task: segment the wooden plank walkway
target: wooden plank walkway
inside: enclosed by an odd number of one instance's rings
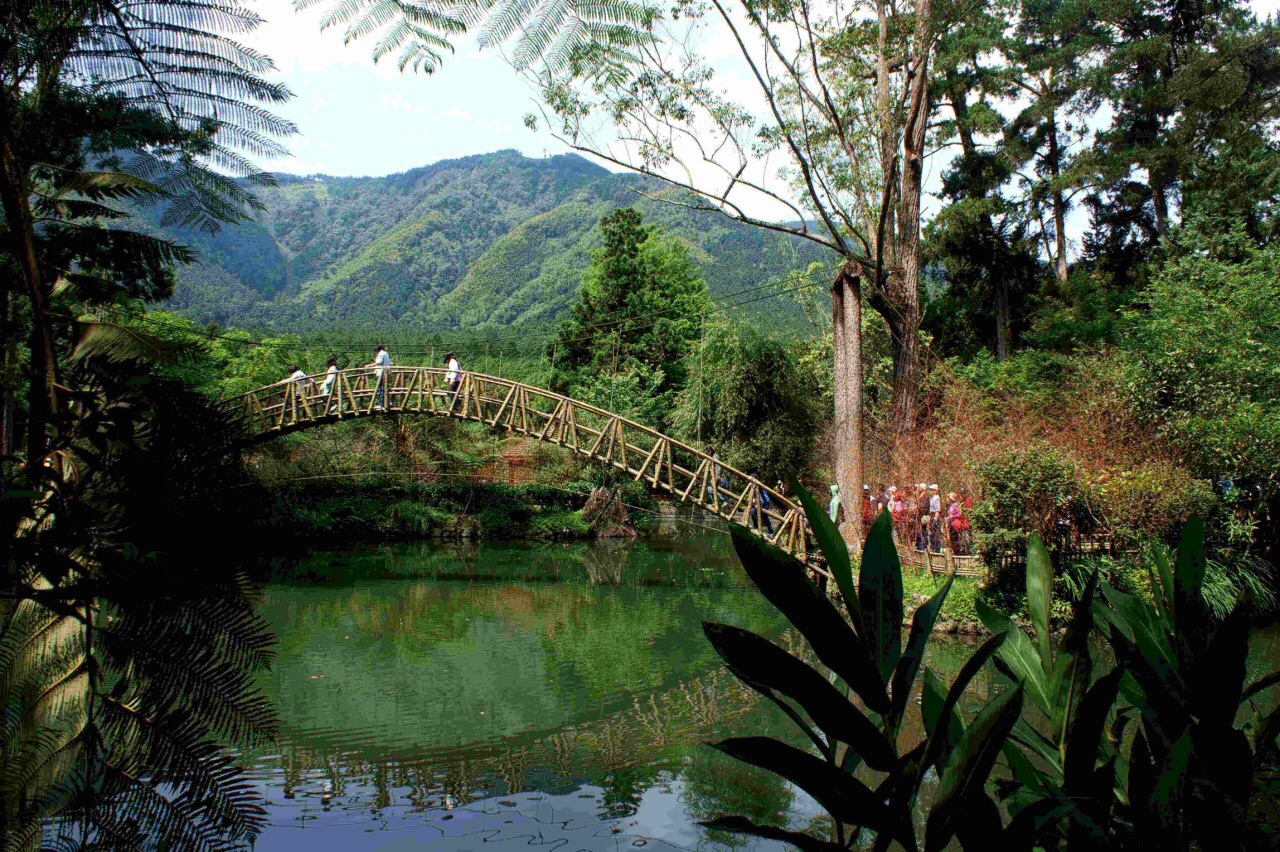
[[[585,458],[613,466],[656,491],[664,491],[753,532],[808,565],[816,574],[829,576],[810,551],[808,525],[799,503],[723,462],[715,462],[704,452],[611,412],[547,390],[508,379],[476,373],[464,373],[455,391],[448,388],[444,368],[422,367],[356,368],[338,372],[328,394],[321,394],[319,382],[288,381],[253,390],[226,403],[242,421],[252,442],[322,424],[364,417],[411,413],[468,420],[560,446]],[[770,506],[759,511],[758,496],[762,492],[769,496]]]

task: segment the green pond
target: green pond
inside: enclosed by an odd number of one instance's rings
[[[776,848],[706,830],[696,823],[729,812],[800,829],[822,818],[813,800],[773,776],[752,771],[702,744],[732,734],[790,735],[782,713],[724,673],[700,630],[704,618],[741,625],[798,648],[796,636],[745,580],[724,529],[713,520],[685,516],[656,523],[637,542],[358,545],[344,551],[315,553],[281,581],[264,589],[260,610],[278,636],[278,658],[261,685],[278,706],[282,733],[273,753],[253,755],[253,780],[264,788],[271,822],[256,849],[361,850],[548,848],[573,850],[661,849]],[[956,643],[938,643],[928,663],[949,681],[969,650]]]

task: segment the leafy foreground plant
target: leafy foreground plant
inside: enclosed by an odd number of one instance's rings
[[[1126,672],[1120,696],[1132,706],[1120,708],[1116,718],[1138,724],[1129,753],[1117,762],[1121,794],[1113,815],[1120,825],[1115,833],[1121,840],[1164,849],[1274,849],[1277,841],[1277,739],[1280,735],[1280,707],[1263,714],[1250,712],[1257,697],[1280,682],[1280,670],[1245,685],[1250,632],[1249,607],[1239,606],[1223,621],[1214,623],[1203,596],[1206,567],[1203,523],[1193,518],[1184,530],[1175,565],[1158,556],[1153,569],[1154,604],[1103,586],[1104,606],[1095,618],[1116,654],[1118,667]],[[1094,798],[1106,801],[1105,790],[1097,789]]]
[[[726,624],[704,622],[705,633],[734,676],[779,706],[812,743],[817,754],[765,737],[730,738],[714,745],[725,754],[777,774],[809,793],[832,816],[833,839],[757,824],[742,816],[727,816],[705,823],[712,828],[789,842],[803,850],[842,849],[857,843],[887,850],[894,842],[911,851],[918,848],[916,833],[921,787],[930,769],[938,771],[938,790],[925,820],[925,849],[942,849],[955,837],[966,847],[1030,848],[1034,819],[1014,820],[1006,827],[986,786],[1001,750],[1022,711],[1023,689],[1019,684],[990,700],[966,726],[956,708],[973,678],[1005,641],[1004,632],[991,638],[971,656],[948,689],[927,669],[923,669],[921,711],[926,737],[901,752],[898,744],[927,643],[953,578],[915,612],[905,647],[902,642],[903,601],[901,567],[892,539],[890,515],[882,514],[868,534],[856,587],[847,546],[825,513],[802,487],[796,486],[819,546],[836,581],[844,614],[806,576],[803,567],[785,554],[735,527],[734,546],[751,580],[803,636],[831,677],[758,635]]]
[[[252,587],[235,566],[249,548],[263,505],[235,454],[234,433],[210,401],[134,362],[107,364],[91,357],[63,375],[76,398],[76,417],[59,440],[54,462],[41,468],[41,489],[2,500],[7,573],[0,597],[0,850],[230,850],[248,848],[267,820],[260,793],[245,779],[232,748],[267,744],[275,726],[274,708],[253,684],[271,658],[271,636],[253,606]]]

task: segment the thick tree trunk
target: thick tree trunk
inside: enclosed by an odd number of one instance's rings
[[[12,312],[13,294],[6,286],[0,293],[0,337],[3,341],[3,349],[0,353],[0,456],[11,457],[15,455],[16,432],[16,409],[15,398],[17,362],[17,326]]]
[[[920,383],[921,365],[918,343],[921,314],[919,291],[921,254],[920,221],[923,186],[923,157],[931,105],[929,85],[929,62],[933,6],[933,0],[917,0],[915,4],[915,31],[913,37],[916,53],[911,64],[909,107],[903,134],[903,162],[900,186],[895,247],[897,261],[883,281],[887,306],[893,317],[889,323],[893,336],[893,360],[892,427],[897,434],[907,432],[914,423],[916,394]]]
[[[1008,357],[1011,346],[1011,335],[1009,315],[1009,297],[1007,284],[1003,271],[995,267],[996,259],[993,251],[993,265],[992,269],[996,324],[996,335],[995,348],[997,361],[1003,361]]]
[[[863,473],[862,417],[863,390],[862,379],[861,288],[860,269],[850,260],[837,273],[832,285],[835,423],[834,475],[841,492],[845,518],[841,531],[847,543],[860,545],[863,533],[860,498]]]
[[[1160,167],[1150,169],[1149,174],[1156,230],[1157,234],[1163,237],[1167,231],[1169,215],[1168,186],[1169,182],[1166,178],[1165,170]]]
[[[1068,277],[1067,254],[1065,231],[1065,198],[1057,184],[1061,171],[1061,152],[1058,142],[1058,134],[1056,122],[1056,109],[1050,111],[1048,122],[1048,161],[1051,180],[1054,184],[1051,194],[1051,201],[1055,235],[1055,248],[1053,266],[1056,279],[1060,283],[1066,283]]]
[[[46,453],[49,427],[52,423],[57,407],[52,332],[47,310],[48,295],[41,273],[36,249],[34,221],[29,205],[21,167],[13,153],[8,140],[0,143],[0,158],[4,170],[0,177],[0,205],[3,209],[13,254],[18,263],[20,276],[30,302],[29,368],[26,465],[28,482],[36,488],[42,477],[42,461]]]

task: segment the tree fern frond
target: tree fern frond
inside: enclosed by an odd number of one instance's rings
[[[81,336],[72,354],[73,359],[100,357],[112,361],[135,360],[143,359],[160,364],[175,363],[189,357],[197,350],[188,344],[178,343],[131,327],[103,322],[82,323]]]

